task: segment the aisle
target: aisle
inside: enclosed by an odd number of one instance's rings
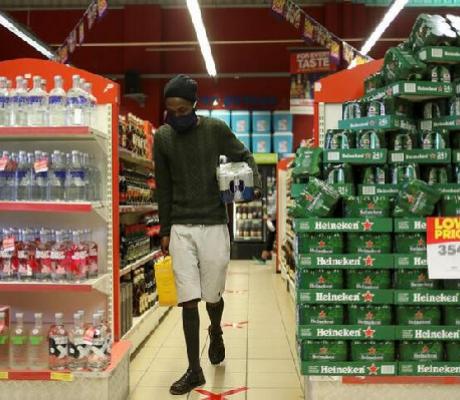
[[[207,354],[208,348],[207,328],[209,321],[204,305],[200,305],[201,326],[202,364],[207,382],[203,389],[216,394],[226,392],[233,389],[248,387],[248,390],[225,396],[229,400],[280,400],[298,400],[303,398],[296,359],[295,340],[295,318],[293,301],[286,290],[284,281],[275,273],[272,265],[262,266],[249,261],[231,262],[227,283],[227,292],[224,297],[226,303],[223,320],[226,325],[224,332],[227,354],[225,364],[215,367],[210,364]],[[176,308],[172,310],[157,330],[148,340],[131,363],[131,400],[180,399],[210,399],[217,400],[218,396],[213,397],[193,392],[188,396],[170,396],[168,387],[185,372],[187,365],[180,310]]]

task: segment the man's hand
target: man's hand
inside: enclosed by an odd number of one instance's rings
[[[169,254],[169,250],[170,236],[163,236],[161,239],[160,246],[161,244],[161,250],[164,256],[170,255]]]
[[[261,190],[257,189],[255,189],[254,192],[254,200],[258,200],[262,198],[262,194]]]

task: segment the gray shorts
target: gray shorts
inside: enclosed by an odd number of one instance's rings
[[[215,303],[219,301],[225,289],[227,270],[230,259],[230,238],[227,225],[173,225],[171,229],[169,251],[172,257],[179,304],[196,299],[201,299],[210,303]]]

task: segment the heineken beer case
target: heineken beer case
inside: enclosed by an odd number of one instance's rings
[[[391,341],[353,341],[350,348],[351,350],[351,361],[395,361],[395,342]]]
[[[443,343],[438,341],[402,341],[399,345],[399,357],[400,361],[417,361],[421,362],[436,361],[442,361],[444,354]]]
[[[395,289],[439,289],[441,286],[441,280],[432,280],[428,278],[428,271],[425,269],[400,269],[395,272]]]
[[[344,287],[343,271],[339,269],[310,269],[306,270],[298,270],[297,273],[298,281],[297,281],[299,289],[339,289]]]
[[[217,169],[217,176],[221,197],[224,203],[241,202],[251,201],[254,197],[254,187],[253,174],[252,170],[246,162],[238,162],[236,163],[225,163],[220,165]]]
[[[347,252],[350,253],[373,254],[381,254],[385,253],[386,254],[391,253],[391,235],[379,233],[380,234],[364,233],[347,233]]]
[[[389,217],[390,213],[391,199],[387,196],[352,196],[344,198],[344,217]]]
[[[444,306],[443,309],[444,319],[444,323],[445,325],[454,326],[460,326],[460,305],[456,306]]]
[[[441,310],[439,306],[398,306],[396,310],[397,321],[399,325],[409,325],[418,326],[425,325],[432,326],[441,324]]]
[[[346,273],[347,284],[347,288],[352,289],[391,289],[391,271],[386,269],[380,270],[365,270],[347,270]]]
[[[342,254],[344,247],[344,235],[340,233],[299,233],[297,236],[298,254]]]
[[[297,310],[298,314],[298,321],[299,325],[340,325],[344,323],[344,305],[329,305],[315,304],[316,305],[305,304],[299,305]]]
[[[361,305],[353,304],[348,306],[348,320],[350,325],[366,325],[373,326],[392,325],[392,307],[389,305]]]
[[[395,234],[394,239],[394,244],[395,252],[404,254],[411,253],[417,253],[426,254],[426,234],[423,232],[416,232],[412,233],[408,232],[409,233],[403,233]]]
[[[348,358],[348,346],[346,341],[340,340],[302,340],[300,345],[302,350],[300,352],[302,361],[346,361]]]

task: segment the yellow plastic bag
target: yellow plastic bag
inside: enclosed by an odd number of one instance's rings
[[[160,306],[175,306],[177,303],[177,293],[174,274],[173,270],[172,259],[170,256],[167,256],[158,260],[154,266],[158,297]]]

